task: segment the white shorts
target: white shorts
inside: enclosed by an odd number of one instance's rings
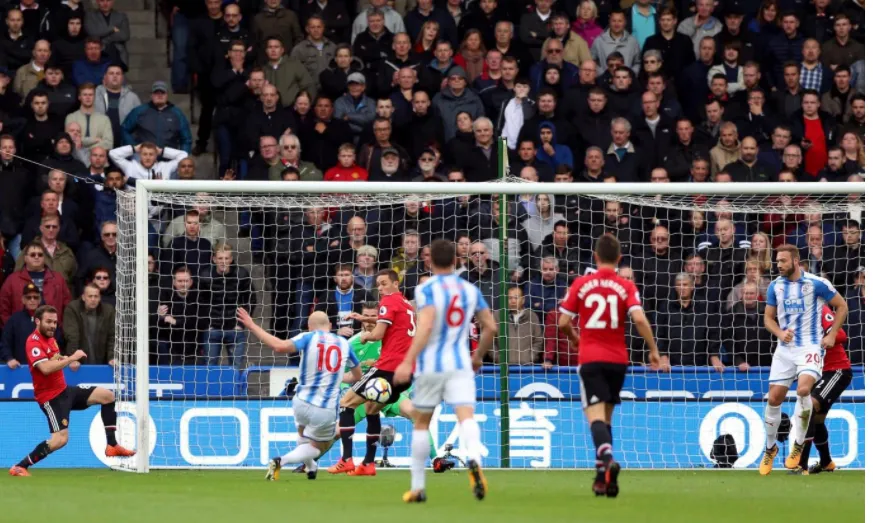
[[[336,409],[330,409],[317,407],[295,396],[292,402],[294,413],[295,421],[298,427],[304,427],[303,433],[304,437],[317,442],[326,442],[333,441],[336,435],[338,418]]]
[[[476,396],[476,386],[473,370],[461,370],[439,373],[427,373],[416,376],[411,399],[416,410],[427,412],[433,411],[438,405],[444,401],[451,406],[474,406]]]
[[[791,383],[800,375],[806,373],[818,379],[822,377],[823,355],[823,350],[820,346],[810,345],[811,346],[798,347],[790,349],[778,346],[774,354],[771,366],[769,379],[770,383],[790,387]]]

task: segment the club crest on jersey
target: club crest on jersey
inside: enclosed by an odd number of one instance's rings
[[[813,284],[810,282],[806,282],[804,283],[803,283],[801,288],[801,292],[803,295],[807,295],[813,292]]]

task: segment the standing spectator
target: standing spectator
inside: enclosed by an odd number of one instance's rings
[[[329,63],[327,68],[321,72],[318,78],[318,82],[322,93],[333,99],[339,98],[346,90],[348,74],[349,75],[355,72],[364,73],[364,64],[359,57],[353,57],[351,47],[347,44],[341,44],[336,46],[334,58]]]
[[[497,263],[490,260],[490,255],[488,250],[484,243],[477,241],[470,246],[470,263],[467,267],[467,270],[460,275],[476,286],[480,291],[492,310],[497,303],[499,288],[499,267]]]
[[[578,347],[572,343],[570,339],[558,328],[558,321],[561,314],[560,309],[555,309],[546,314],[545,320],[544,337],[544,347],[543,368],[548,371],[554,366],[567,367],[565,366],[576,367],[578,364]],[[574,318],[571,323],[576,331],[579,327],[578,322],[578,318]]]
[[[773,344],[763,322],[765,304],[760,298],[758,285],[754,282],[748,282],[741,285],[742,292],[740,301],[734,304],[728,313],[721,316],[721,334],[725,352],[731,362],[739,371],[747,371],[752,367],[770,366],[772,360]]]
[[[370,126],[376,117],[376,103],[365,94],[366,86],[366,79],[362,73],[351,73],[347,79],[347,92],[335,102],[335,117],[348,122],[354,142],[358,143],[364,129]]]
[[[519,137],[524,124],[536,115],[537,108],[532,99],[528,96],[530,92],[530,82],[526,79],[522,78],[513,82],[512,89],[514,96],[503,101],[499,108],[497,118],[497,129],[501,136],[507,139],[507,147],[513,151],[517,150]]]
[[[804,170],[807,175],[814,177],[827,165],[827,155],[828,148],[835,140],[836,123],[831,115],[820,110],[821,106],[820,97],[817,91],[809,89],[803,92],[801,109],[800,113],[794,115],[791,120],[793,137],[795,141],[800,143],[804,151]]]
[[[490,49],[495,47],[495,39],[496,27],[499,22],[512,19],[507,12],[505,6],[499,6],[497,0],[479,0],[478,6],[472,7],[466,12],[458,24],[458,34],[465,35],[472,29],[477,29],[482,34],[486,49]]]
[[[394,33],[385,29],[385,15],[380,11],[371,9],[366,12],[367,30],[359,34],[353,41],[353,55],[358,58],[364,63],[367,73],[373,73],[378,63],[390,56]]]
[[[571,30],[569,16],[563,13],[554,13],[550,21],[552,32],[551,30],[550,36],[561,41],[564,50],[563,55],[564,60],[581,69],[584,62],[592,60],[592,56],[587,42],[580,36]],[[542,54],[546,45],[544,42],[543,49],[538,52]]]
[[[606,152],[605,167],[606,172],[614,175],[619,182],[635,182],[645,180],[645,174],[649,172],[652,158],[647,158],[642,154],[638,154],[634,146],[630,141],[631,125],[625,118],[615,118],[611,123],[611,130],[612,142]]]
[[[27,341],[35,329],[33,318],[34,312],[41,304],[41,292],[33,283],[29,283],[24,286],[21,298],[23,308],[11,315],[3,326],[2,335],[0,342],[0,362],[4,362],[10,370],[15,370],[28,361],[25,350]],[[54,337],[60,347],[64,348],[64,337],[62,328],[57,328]]]
[[[133,185],[137,179],[162,179],[167,180],[172,179],[180,161],[188,156],[186,152],[167,147],[161,149],[151,142],[145,142],[135,146],[129,145],[110,150],[109,155],[113,163],[119,166],[127,178],[127,183]],[[136,154],[139,154],[139,160],[134,159]],[[167,159],[163,161],[158,161],[163,157]]]
[[[35,0],[23,0],[11,5],[22,12],[23,16],[23,29],[26,34],[35,37],[48,37],[49,11],[48,6],[40,3]]]
[[[181,266],[186,266],[191,269],[192,273],[198,274],[209,265],[212,249],[212,243],[201,235],[200,213],[196,210],[192,209],[185,214],[185,230],[184,235],[173,238],[167,246],[163,249],[159,271],[168,276],[174,274],[176,269]]]
[[[241,25],[242,17],[239,5],[235,3],[225,4],[223,18],[224,22],[214,35],[215,39],[213,44],[209,46],[215,54],[214,61],[219,61],[226,56],[233,42],[238,41],[243,42],[246,51],[245,58],[245,64],[250,67],[261,55],[260,47],[264,42],[258,41],[249,29]]]
[[[16,70],[14,82],[14,90],[23,98],[41,82],[45,77],[45,68],[51,56],[50,43],[46,40],[37,40],[33,47],[30,62],[21,66]]]
[[[393,126],[389,119],[381,117],[376,117],[372,125],[374,141],[361,146],[357,159],[357,163],[366,170],[370,181],[385,181],[396,180],[400,178],[393,176],[396,172],[390,174],[381,167],[382,160],[391,150],[398,160],[397,168],[402,174],[406,174],[411,160],[407,152],[397,141],[392,139]]]
[[[253,302],[252,283],[248,270],[234,263],[232,248],[226,243],[218,243],[213,250],[213,263],[211,267],[204,267],[200,272],[198,286],[200,293],[200,304],[208,309],[209,328],[203,335],[202,339],[209,365],[220,365],[222,349],[224,345],[228,347],[228,357],[235,371],[241,370],[246,354],[246,333],[236,320],[236,311],[238,307],[250,308]]]
[[[682,271],[682,261],[675,248],[671,247],[671,241],[669,229],[661,224],[652,228],[649,245],[642,251],[641,255],[632,257],[630,263],[634,273],[642,275],[640,288],[642,292],[643,299],[652,306],[647,308],[657,310],[658,304],[668,299],[670,292],[670,280],[672,276]]]
[[[302,64],[293,60],[284,53],[286,49],[279,38],[271,37],[266,39],[266,65],[264,66],[265,76],[268,83],[275,86],[279,93],[281,103],[283,107],[292,104],[300,91],[307,91],[310,95],[315,96],[316,85],[313,79]]]
[[[314,310],[324,311],[331,322],[332,328],[338,335],[348,338],[352,337],[359,328],[348,316],[355,312],[360,313],[363,305],[372,299],[367,290],[356,285],[353,273],[353,267],[349,264],[341,263],[336,265],[334,277],[335,288],[327,289],[317,295]]]
[[[704,259],[708,265],[707,273],[711,276],[719,291],[719,299],[723,300],[727,294],[740,280],[749,244],[748,240],[742,240],[736,237],[736,226],[730,219],[722,218],[717,221],[714,228],[716,242],[702,243],[699,250],[703,251]]]
[[[227,228],[211,211],[208,201],[209,196],[205,193],[198,193],[196,202],[191,210],[173,219],[168,226],[162,238],[162,247],[168,247],[174,238],[187,234],[187,228],[188,216],[192,211],[197,213],[199,217],[199,236],[207,240],[213,245],[227,238]],[[192,274],[197,274],[195,273],[192,268]]]
[[[95,110],[95,98],[96,86],[91,83],[82,83],[78,88],[79,110],[67,115],[64,123],[68,125],[73,122],[78,123],[82,131],[82,141],[83,147],[90,149],[96,146],[108,150],[113,147],[114,139],[112,124],[108,117]]]
[[[110,167],[102,183],[102,189],[98,191],[95,190],[94,201],[94,213],[95,223],[99,225],[107,221],[115,221],[117,218],[116,212],[117,206],[117,190],[124,190],[125,182],[125,177],[122,171],[116,167]]]
[[[429,94],[422,90],[416,90],[413,95],[411,121],[407,127],[402,140],[408,153],[413,157],[419,157],[422,152],[435,146],[442,150],[445,143],[444,126],[441,116],[432,105]]]
[[[0,210],[0,234],[7,238],[6,249],[13,259],[17,257],[20,251],[21,242],[20,238],[26,216],[26,204],[35,192],[36,184],[32,174],[15,155],[17,151],[14,137],[4,133],[0,138]]]
[[[717,172],[723,171],[728,164],[735,162],[740,159],[740,149],[738,139],[738,134],[736,125],[731,122],[724,122],[719,128],[719,139],[717,145],[710,150],[711,168],[711,175],[714,177]]]
[[[39,227],[39,235],[33,238],[32,242],[41,244],[45,253],[45,261],[46,267],[62,277],[71,291],[74,287],[74,279],[78,268],[76,256],[68,245],[58,240],[61,224],[61,217],[55,214],[42,216]],[[15,270],[18,271],[25,267],[27,261],[24,252],[16,259]]]
[[[492,351],[492,359],[495,364],[504,363],[511,365],[531,365],[543,362],[543,353],[544,343],[542,325],[539,317],[536,312],[525,306],[525,297],[523,289],[518,286],[511,286],[507,292],[507,301],[509,322],[507,326],[508,346],[508,361],[500,362],[500,351],[495,347]]]
[[[647,40],[656,33],[657,20],[656,6],[654,6],[652,0],[636,0],[629,8],[625,9],[625,13],[627,21],[627,30],[637,41],[643,48]]]
[[[699,49],[699,45],[703,38],[708,37],[714,37],[722,31],[724,25],[713,15],[714,5],[714,0],[696,0],[696,13],[682,21],[676,31],[691,38],[694,49]]]
[[[535,63],[530,69],[531,88],[537,93],[544,92],[546,87],[557,89],[562,92],[568,90],[577,83],[579,76],[579,70],[577,66],[565,59],[564,46],[561,40],[557,38],[548,38],[543,47],[543,59]],[[551,69],[558,69],[560,80],[557,85],[551,85],[546,82],[546,72]]]
[[[115,221],[107,221],[101,223],[100,236],[100,244],[86,252],[82,256],[82,261],[79,268],[76,280],[76,288],[79,289],[83,288],[87,276],[94,273],[99,268],[106,268],[109,272],[110,284],[114,293],[115,281],[116,277],[115,272],[117,260],[117,243],[118,227]],[[103,192],[113,193],[116,191],[108,189]],[[110,174],[117,173],[119,171],[110,171]]]
[[[832,88],[823,94],[821,101],[821,109],[833,116],[838,124],[842,125],[848,122],[853,112],[851,106],[857,98],[857,91],[850,86],[851,73],[848,67],[844,66],[838,66],[834,72],[834,79]]]
[[[192,365],[201,363],[198,359],[203,355],[198,347],[197,337],[206,326],[208,315],[202,310],[206,306],[200,302],[200,294],[197,289],[190,269],[184,265],[174,269],[172,287],[160,289],[157,319],[158,327],[158,365]]]
[[[757,141],[752,137],[745,137],[740,144],[740,154],[738,160],[726,165],[724,171],[730,174],[734,182],[763,182],[772,181],[775,177],[775,171],[768,166],[759,161],[758,154],[759,151]]]
[[[591,49],[592,58],[598,65],[598,75],[605,73],[607,69],[607,58],[614,53],[620,53],[624,59],[624,63],[633,70],[635,74],[639,72],[641,64],[641,49],[638,41],[626,31],[626,14],[619,9],[609,14],[609,29],[596,38]]]
[[[95,111],[107,116],[111,122],[115,148],[123,143],[122,123],[132,111],[141,105],[140,99],[125,83],[124,75],[121,65],[110,65],[104,76],[102,85],[97,87],[95,93]]]
[[[101,82],[111,62],[109,58],[103,51],[100,39],[92,36],[85,39],[85,56],[75,61],[72,65],[72,83],[76,86],[80,86],[86,83],[97,84]]]
[[[479,96],[466,86],[466,78],[463,68],[454,65],[449,71],[448,78],[448,87],[434,97],[433,104],[443,121],[444,125],[444,138],[447,142],[455,136],[456,128],[455,124],[458,113],[465,112],[474,120],[484,115],[484,107]]]
[[[540,54],[541,50],[550,32],[550,22],[552,22],[552,8],[553,0],[536,0],[534,9],[530,12],[523,14],[520,21],[519,32],[520,39],[529,49],[532,54],[536,55]]]
[[[252,30],[256,42],[264,42],[275,37],[282,43],[283,51],[293,49],[303,38],[299,20],[296,13],[284,7],[280,0],[265,0],[262,11],[255,15],[252,24]],[[294,97],[285,100],[285,104],[290,104]],[[262,60],[267,57],[261,56]]]
[[[297,169],[300,181],[321,181],[324,177],[323,173],[310,162],[300,161],[301,147],[300,141],[296,135],[290,134],[280,136],[279,143],[280,151],[279,162],[270,169],[268,176],[270,180],[278,181],[281,177],[282,172],[289,168]]]
[[[564,297],[569,285],[566,277],[558,272],[558,263],[556,259],[551,257],[541,259],[539,269],[530,279],[527,285],[527,293],[530,303],[530,308],[541,317],[545,317],[547,313],[557,308],[560,300]]]
[[[303,160],[312,161],[319,170],[324,171],[335,165],[339,145],[350,142],[353,138],[352,132],[348,122],[334,117],[334,108],[332,99],[324,95],[320,95],[315,100],[315,105],[313,111],[315,117],[310,124],[301,129],[300,137],[304,148]]]
[[[279,92],[275,86],[269,84],[262,87],[260,99],[261,103],[258,108],[247,116],[243,136],[248,139],[247,149],[251,158],[257,146],[257,140],[265,136],[271,136],[277,140],[284,135],[289,135],[296,131],[296,123],[290,110],[283,108],[279,103]]]
[[[850,67],[859,60],[864,60],[864,46],[851,37],[852,24],[849,17],[842,13],[838,13],[834,18],[834,38],[825,42],[822,48],[822,55],[821,59],[824,64],[832,69],[840,65]]]
[[[192,143],[192,138],[188,121],[183,112],[168,101],[168,89],[166,83],[162,81],[155,81],[152,86],[151,103],[141,105],[129,113],[122,125],[123,140],[126,145],[140,144],[144,142],[154,142],[160,149],[169,148],[181,150],[187,153],[191,153]]]
[[[56,63],[50,62],[46,64],[44,71],[44,78],[36,86],[25,98],[25,105],[29,104],[29,96],[33,93],[43,91],[49,96],[49,112],[52,117],[63,122],[64,118],[72,111],[76,104],[76,90],[73,85],[65,81],[62,70]]]
[[[348,10],[343,0],[326,0],[322,1],[314,0],[307,0],[306,2],[302,2],[300,19],[306,21],[316,15],[321,17],[325,22],[326,26],[325,33],[328,39],[333,42],[338,44],[341,42],[351,42],[350,37],[351,21]]]
[[[495,44],[487,48],[497,50],[502,54],[504,59],[512,57],[516,60],[519,71],[522,71],[521,76],[527,76],[534,61],[533,56],[526,45],[523,44],[520,39],[514,37],[514,28],[512,22],[505,20],[497,21],[494,31]],[[539,51],[536,56],[540,56]],[[484,43],[488,44],[487,39]]]
[[[51,49],[53,59],[63,70],[65,77],[69,78],[73,78],[73,64],[77,61],[85,58],[85,45],[86,35],[83,30],[83,20],[84,14],[80,13],[74,13],[64,22],[63,29],[56,39],[52,40]],[[97,83],[103,81],[101,76]]]
[[[24,21],[22,11],[13,7],[7,11],[5,19],[5,29],[0,36],[0,47],[6,60],[6,66],[9,71],[16,71],[31,60],[35,40],[38,35],[25,34],[23,30]]]
[[[451,42],[454,47],[458,44],[457,37],[458,39],[457,27],[453,18],[444,7],[436,6],[434,0],[417,0],[415,9],[411,10],[404,18],[404,24],[406,32],[412,37],[417,37],[428,22],[436,22],[439,31],[438,36],[438,40],[447,40]]]
[[[186,18],[184,23],[187,27],[177,27],[175,19],[172,27],[174,44],[173,65],[171,72],[171,84],[175,93],[187,92],[191,88],[189,84],[193,76],[194,85],[202,105],[200,113],[197,142],[193,150],[195,156],[204,153],[213,129],[213,116],[217,102],[217,96],[221,96],[223,86],[215,85],[213,75],[221,70],[221,63],[218,59],[216,35],[221,30],[223,22],[222,4],[220,0],[205,0],[205,12],[190,20]],[[186,48],[183,56],[177,56],[176,49]],[[187,33],[183,39],[182,32]]]
[[[537,194],[535,201],[535,212],[529,216],[523,223],[525,229],[532,248],[539,249],[542,245],[544,240],[554,229],[556,224],[565,221],[564,216],[555,212],[554,207],[554,195],[548,194]]]
[[[336,55],[338,45],[325,37],[325,20],[319,16],[312,16],[306,23],[306,37],[292,49],[290,56],[292,60],[303,64],[312,79],[317,83],[322,73],[327,70]],[[289,100],[284,103],[288,104],[293,102]]]
[[[596,39],[603,31],[598,22],[598,10],[597,3],[592,0],[582,0],[579,4],[576,10],[576,18],[572,25],[572,30],[583,38],[590,48]]]
[[[826,92],[830,90],[833,82],[834,75],[834,71],[828,67],[824,66],[820,60],[821,50],[820,43],[812,38],[808,38],[803,42],[802,53],[803,58],[801,65],[800,83],[802,88],[808,90],[814,90],[820,93]]]
[[[399,89],[406,90],[411,96],[411,91],[415,82],[415,78],[422,68],[417,59],[412,53],[412,43],[409,36],[405,33],[398,33],[393,35],[392,46],[392,54],[379,62],[375,64],[374,77],[375,81],[371,82],[369,93],[380,98],[387,98]],[[410,81],[401,83],[401,76],[408,76]]]
[[[717,352],[720,339],[718,326],[713,324],[716,316],[707,314],[706,305],[695,299],[693,278],[688,273],[680,273],[674,279],[675,291],[669,301],[662,302],[655,316],[653,327],[661,352],[669,357],[671,365],[694,366],[705,366],[710,365],[720,373],[725,369]]]
[[[799,32],[799,18],[794,12],[785,12],[780,15],[780,20],[782,32],[770,40],[768,44],[768,59],[770,66],[768,84],[780,88],[784,88],[781,72],[786,63],[790,62],[799,63],[803,60],[803,37]]]
[[[359,13],[352,24],[351,37],[352,44],[356,43],[358,36],[365,32],[369,26],[370,16],[376,12],[381,13],[384,21],[384,25],[390,33],[394,34],[406,32],[402,16],[390,6],[388,4],[388,0],[370,0],[370,7]]]
[[[71,354],[77,350],[82,350],[88,355],[85,364],[96,365],[114,365],[115,335],[115,307],[101,302],[100,289],[94,284],[87,284],[80,298],[71,302],[65,308],[63,328],[66,343],[65,354]]]
[[[39,235],[43,217],[51,215],[53,216],[60,215],[60,195],[51,189],[44,190],[39,199],[39,206],[33,210],[35,211],[25,222],[21,237],[22,244],[31,243],[33,239]],[[75,251],[79,248],[79,234],[72,216],[68,214],[61,215],[60,230],[58,239]]]
[[[130,64],[126,44],[130,38],[129,20],[126,14],[113,9],[115,0],[96,0],[98,10],[92,11],[87,11],[85,15],[85,31],[90,36],[100,38],[105,50],[112,50],[124,65]]]
[[[848,338],[848,343],[847,348],[851,362],[856,365],[861,365],[864,361],[865,319],[866,298],[865,285],[865,269],[859,268],[858,272],[855,273],[853,286],[848,289],[846,298],[849,308],[848,318],[846,322]]]
[[[41,303],[55,307],[59,312],[59,321],[62,321],[61,312],[72,299],[69,289],[62,276],[47,267],[45,259],[45,248],[39,243],[31,243],[24,247],[25,264],[21,270],[16,271],[7,277],[0,289],[0,319],[4,325],[8,322],[11,315],[23,309],[24,306],[20,298],[24,290],[29,284],[37,287],[42,295]]]
[[[47,92],[38,90],[30,94],[30,107],[32,112],[26,123],[23,131],[22,148],[22,155],[33,161],[38,161],[51,153],[53,141],[63,130],[63,120],[55,117],[49,112],[50,108]]]
[[[851,284],[853,275],[863,266],[865,248],[862,241],[861,228],[859,222],[849,219],[842,226],[842,245],[826,248],[823,258],[825,259],[824,271],[837,289],[843,294]]]

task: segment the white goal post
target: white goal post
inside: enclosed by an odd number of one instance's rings
[[[157,369],[153,307],[161,291],[173,293],[172,281],[150,273],[149,256],[160,257],[150,245],[150,232],[167,226],[155,223],[155,207],[178,214],[200,205],[222,214],[227,225],[257,208],[265,214],[315,209],[341,216],[346,208],[399,207],[412,200],[422,208],[461,197],[498,196],[501,216],[496,239],[463,231],[472,243],[485,243],[494,266],[494,308],[500,321],[508,320],[506,290],[518,287],[527,297],[531,279],[556,257],[545,254],[556,219],[556,197],[567,207],[571,196],[578,221],[587,230],[612,230],[601,222],[607,202],[616,202],[634,254],[629,258],[638,278],[650,278],[658,288],[649,295],[656,308],[671,298],[677,273],[644,262],[653,231],[661,227],[674,236],[685,235],[686,216],[698,209],[707,221],[690,242],[693,251],[676,251],[676,267],[686,275],[688,254],[706,261],[705,250],[719,237],[714,228],[729,215],[749,216],[780,212],[795,232],[778,233],[789,239],[801,228],[805,214],[822,214],[837,245],[841,227],[864,212],[866,183],[679,183],[657,184],[529,183],[515,179],[482,183],[370,182],[167,181],[139,180],[134,190],[118,197],[118,227],[116,388],[118,396],[120,441],[136,445],[137,457],[114,465],[118,469],[147,473],[150,468],[219,468],[260,466],[271,449],[295,438],[289,401],[275,392],[278,381],[295,374],[286,361],[249,361],[247,365],[220,365],[223,340],[218,342],[219,365],[166,365],[166,372]],[[699,467],[711,463],[705,454],[715,436],[730,430],[743,431],[736,436],[742,467],[758,461],[763,428],[758,426],[763,408],[760,383],[749,385],[744,381],[766,380],[766,373],[744,374],[732,366],[723,374],[678,362],[673,373],[647,377],[643,369],[629,376],[628,406],[617,409],[618,452],[637,468]],[[509,326],[502,330],[493,373],[482,381],[484,443],[491,448],[487,466],[538,468],[590,468],[590,442],[573,383],[572,368],[544,369],[544,347],[529,368],[497,359],[509,356]],[[865,463],[864,441],[857,441],[864,428],[863,370],[848,398],[861,406],[839,410],[831,437],[837,447],[835,458],[851,446],[850,467]],[[517,209],[537,209],[538,195],[548,195],[551,215],[547,232],[531,230],[526,258],[515,251],[520,240],[508,228],[526,229],[517,214],[515,225],[508,225],[506,216]],[[266,294],[275,312],[281,278],[253,261],[245,265],[252,274],[254,294]],[[677,416],[663,438],[678,438],[681,431],[693,433],[686,440],[658,451],[648,437],[671,412]],[[711,307],[712,322],[701,328],[726,328],[731,313],[720,302]],[[257,217],[251,217],[251,241],[261,236],[268,246],[274,239]],[[450,424],[433,430],[441,451],[452,436]],[[392,451],[392,461],[403,464],[407,449],[401,437]],[[582,253],[567,278],[583,273],[591,264]],[[669,228],[660,213],[674,212],[680,222]],[[258,253],[280,265],[270,247],[262,247]],[[703,367],[726,350],[719,341],[716,354],[709,353]],[[264,316],[254,319],[267,327],[277,319]],[[544,308],[539,337],[547,338]],[[382,245],[403,245],[399,237],[382,241]],[[196,340],[209,327],[200,321]],[[395,223],[391,234],[408,234]],[[728,278],[741,288],[747,279]],[[691,332],[664,327],[661,333]],[[751,240],[754,227],[748,226],[745,239]],[[840,278],[850,286],[854,273]],[[335,227],[345,233],[348,219]],[[528,195],[534,195],[531,203],[518,203]],[[444,230],[446,237],[462,231]],[[576,435],[558,435],[571,429]],[[194,386],[183,381],[202,380]],[[209,322],[209,311],[200,319]]]

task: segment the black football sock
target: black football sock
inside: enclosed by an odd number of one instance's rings
[[[365,457],[362,463],[367,464],[374,463],[377,451],[379,446],[379,442],[381,431],[381,418],[379,413],[370,415],[369,413],[366,417],[367,423],[367,444]]]
[[[590,427],[596,452],[596,459],[606,462],[610,461],[612,458],[612,440],[608,425],[602,421],[595,421]]]
[[[808,462],[816,429],[815,423],[809,423],[808,429],[805,437],[803,450],[801,456],[800,464],[799,465],[802,469],[807,470],[808,468]]]
[[[832,461],[829,449],[828,438],[829,434],[825,424],[821,423],[816,426],[816,429],[814,439],[814,443],[819,454],[820,458],[820,464],[823,466],[827,466]]]
[[[115,408],[115,402],[101,405],[101,416],[104,426],[106,437],[107,445],[114,446],[118,444],[116,438],[116,430],[117,414]]]
[[[18,463],[17,465],[26,469],[47,457],[52,451],[49,447],[47,441],[41,441],[32,452]]]
[[[345,408],[341,408],[340,415],[339,427],[342,444],[342,459],[347,460],[352,458],[353,448],[353,443],[352,439],[355,431],[354,408],[347,407]]]

